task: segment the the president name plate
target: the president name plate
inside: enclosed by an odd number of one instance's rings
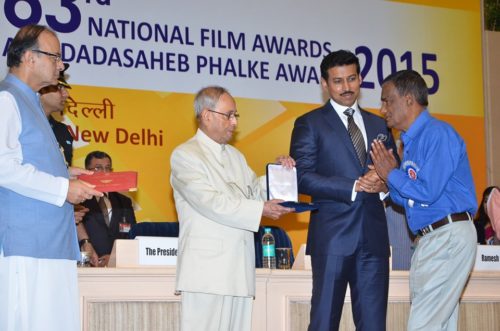
[[[178,245],[178,238],[174,237],[155,237],[137,236],[135,239],[139,241],[139,265],[162,265],[169,266],[176,265]]]

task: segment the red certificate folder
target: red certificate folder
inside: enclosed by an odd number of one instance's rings
[[[95,172],[91,175],[81,175],[77,178],[88,183],[95,185],[95,190],[102,192],[132,191],[137,191],[137,172],[133,171],[125,171],[123,172]]]

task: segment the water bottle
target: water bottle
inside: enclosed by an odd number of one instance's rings
[[[265,232],[262,238],[263,260],[262,259],[263,264],[263,268],[275,269],[276,267],[275,254],[275,242],[274,237],[271,232],[271,228],[265,228],[264,230]]]

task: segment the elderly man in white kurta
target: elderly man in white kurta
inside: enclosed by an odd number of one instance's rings
[[[255,273],[254,232],[258,230],[262,215],[274,219],[294,210],[280,205],[278,200],[265,201],[265,191],[264,180],[259,180],[249,167],[243,155],[235,148],[228,144],[236,128],[238,115],[234,99],[224,88],[212,86],[200,90],[195,98],[195,112],[199,127],[194,137],[176,148],[171,156],[171,184],[174,190],[174,197],[180,225],[176,289],[182,293],[181,331],[198,330],[234,330],[243,331],[251,329],[252,300],[255,294]],[[290,167],[294,165],[293,159],[287,157],[283,157],[278,159],[285,166]]]

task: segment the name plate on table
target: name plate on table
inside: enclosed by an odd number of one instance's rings
[[[148,266],[154,267],[169,266],[176,266],[177,254],[178,238],[162,237],[138,237],[134,240],[128,239],[115,239],[109,262],[107,267],[126,268],[134,268]],[[139,240],[139,238],[147,238],[144,240]],[[151,250],[146,250],[147,247]]]
[[[494,271],[500,271],[500,246],[490,245],[478,245],[477,248],[475,265],[473,270],[478,271],[485,271],[489,270]]]
[[[286,207],[295,208],[295,212],[298,213],[306,211],[310,211],[318,209],[318,207],[312,203],[302,202],[298,202],[298,196],[297,173],[296,168],[288,169],[278,164],[268,164],[266,168],[267,192],[267,196],[268,200],[279,199],[285,201],[280,204]]]
[[[168,237],[155,237],[137,236],[135,239],[139,241],[139,265],[176,265],[178,245],[178,238]]]

